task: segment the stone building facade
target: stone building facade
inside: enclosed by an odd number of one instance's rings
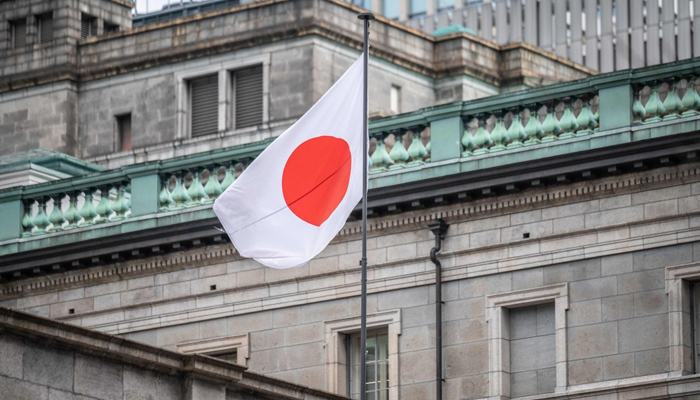
[[[700,397],[697,321],[700,245],[696,239],[700,209],[698,59],[602,75],[526,44],[498,46],[460,31],[435,38],[381,17],[372,27],[371,156],[368,235],[369,277],[368,305],[373,395],[381,399],[435,399],[436,384],[442,385],[445,399],[659,399],[692,399]],[[63,85],[75,85],[77,145],[68,152],[94,164],[44,150],[0,157],[0,180],[8,182],[28,170],[26,184],[0,190],[0,342],[0,379],[29,399],[35,389],[50,397],[54,388],[31,366],[36,354],[55,351],[36,345],[36,336],[57,342],[61,354],[76,361],[73,368],[102,363],[96,356],[120,360],[122,383],[154,365],[125,356],[138,347],[140,357],[157,354],[176,363],[157,382],[192,376],[218,381],[218,397],[266,383],[286,387],[280,380],[294,383],[291,393],[264,393],[273,399],[357,397],[357,338],[360,310],[360,222],[356,211],[330,246],[305,266],[288,270],[271,270],[238,255],[218,226],[210,205],[280,131],[304,112],[359,54],[360,25],[356,21],[357,7],[332,0],[261,2],[79,40],[77,77],[43,84],[23,73],[6,75],[0,105],[2,151],[9,153],[45,145],[31,129],[43,128],[27,105],[34,93],[48,109],[51,91]],[[235,92],[228,91],[241,67],[262,65],[262,123],[236,130]],[[215,133],[190,138],[192,79],[217,76]],[[441,243],[442,299],[436,299],[436,269],[429,255],[437,240],[427,224],[440,219],[449,225]],[[115,149],[123,115],[130,115],[132,150]],[[4,350],[28,360],[27,368],[1,362]],[[124,386],[98,398],[139,396]],[[392,110],[392,85],[401,88],[401,110]],[[437,381],[435,360],[438,349],[443,353],[442,382]],[[189,386],[171,385],[180,397],[193,398]],[[64,341],[66,335],[80,335],[88,347]],[[435,335],[438,323],[443,329],[441,348]],[[444,301],[442,316],[435,313],[435,302]],[[217,377],[196,368],[219,368]]]

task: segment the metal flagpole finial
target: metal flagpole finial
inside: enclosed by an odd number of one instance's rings
[[[373,20],[375,19],[375,15],[372,13],[362,13],[358,14],[358,19],[365,20]]]

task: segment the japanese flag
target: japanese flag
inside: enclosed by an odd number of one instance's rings
[[[269,267],[283,269],[302,265],[321,252],[343,227],[349,215],[362,197],[363,156],[363,98],[363,62],[362,55],[313,107],[269,146],[214,203],[213,209],[240,255],[251,258]]]

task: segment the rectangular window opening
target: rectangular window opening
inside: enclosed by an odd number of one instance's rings
[[[22,47],[26,45],[26,41],[27,27],[26,18],[21,20],[12,21],[9,23],[10,31],[10,41],[13,48],[17,48]]]
[[[234,102],[235,128],[236,129],[260,125],[263,121],[263,69],[262,64],[254,67],[235,71],[233,73],[233,90],[235,98]]]
[[[128,151],[132,149],[132,127],[131,114],[126,114],[116,117],[117,123],[118,138],[119,142],[118,147],[119,151]]]
[[[397,114],[401,113],[401,88],[396,85],[392,85],[390,91],[390,109],[392,113]]]
[[[46,13],[37,17],[38,35],[40,43],[47,43],[52,41],[53,39],[54,26],[52,13]]]
[[[556,382],[555,354],[556,350],[555,331],[555,303],[548,303],[509,309],[509,317],[510,375],[511,398],[551,393],[555,392]]]
[[[237,363],[237,357],[238,355],[236,350],[231,350],[233,351],[222,352],[224,353],[208,354],[208,355],[222,360],[234,363]]]
[[[385,331],[368,332],[367,337],[366,377],[366,391],[368,399],[383,400],[389,400],[389,350],[388,333]],[[350,371],[348,379],[348,394],[351,399],[360,399],[360,374],[361,352],[361,336],[358,334],[350,336],[349,345],[349,367]]]
[[[97,32],[97,18],[93,17],[86,14],[81,14],[81,40],[92,36],[96,36]]]
[[[119,32],[119,26],[115,24],[109,23],[105,21],[103,25],[103,35]]]
[[[191,110],[190,125],[191,137],[203,136],[218,133],[218,108],[219,90],[218,74],[213,74],[189,81],[190,109]]]

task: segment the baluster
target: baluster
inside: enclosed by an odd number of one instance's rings
[[[677,119],[679,115],[683,108],[683,105],[678,95],[678,87],[680,80],[674,78],[670,78],[667,83],[668,90],[667,95],[663,103],[665,111],[662,120],[670,120]]]
[[[398,129],[391,132],[394,136],[395,142],[389,155],[392,161],[392,165],[388,168],[391,170],[404,168],[409,157],[408,153],[406,149],[403,144],[403,142],[405,131],[404,129]]]
[[[63,225],[66,221],[61,208],[62,204],[62,199],[66,194],[60,193],[51,196],[53,203],[53,209],[49,216],[49,220],[52,224],[51,231],[61,231]]]
[[[163,174],[160,178],[161,189],[158,196],[159,204],[159,211],[166,211],[170,209],[174,204],[171,194],[169,190],[169,181],[173,174]]]
[[[594,115],[590,110],[590,94],[584,94],[578,97],[581,101],[582,107],[580,112],[576,120],[578,127],[575,136],[585,136],[593,133],[593,128],[596,124]]]
[[[204,191],[207,196],[203,203],[209,204],[213,203],[219,196],[223,192],[221,187],[218,181],[218,171],[220,167],[215,165],[210,165],[206,167],[206,171],[208,171],[208,177],[207,182],[204,188]]]
[[[496,110],[493,114],[496,120],[495,125],[491,133],[491,137],[493,144],[490,148],[490,152],[495,152],[505,150],[507,145],[509,141],[509,138],[503,122],[503,112],[500,110]]]
[[[633,94],[637,94],[634,97],[634,101],[632,110],[633,114],[633,123],[641,123],[643,119],[646,114],[646,111],[641,101],[642,97],[642,93],[644,86],[642,85],[633,85]]]
[[[81,218],[77,209],[76,205],[78,192],[74,191],[71,191],[66,194],[69,198],[69,206],[63,216],[67,222],[67,225],[63,227],[64,230],[68,230],[73,229],[77,227],[78,222]]]
[[[221,182],[220,186],[221,186],[222,191],[225,191],[235,180],[235,178],[232,172],[232,162],[227,162],[224,164],[225,170],[225,174],[224,178]]]
[[[486,124],[487,122],[484,114],[477,114],[476,118],[478,122],[478,127],[476,132],[474,136],[474,146],[473,154],[476,155],[484,154],[489,152],[489,148],[493,143],[491,136],[486,128]]]
[[[125,194],[125,183],[119,182],[114,185],[117,190],[117,195],[113,204],[113,211],[115,212],[115,216],[110,220],[115,221],[122,220],[126,218],[126,213],[129,209],[127,202]]]
[[[507,146],[508,149],[523,147],[523,142],[527,136],[525,132],[524,128],[520,119],[520,107],[511,107],[512,120],[511,125],[507,132],[508,136],[511,141]]]
[[[25,237],[30,236],[35,226],[33,223],[32,212],[32,207],[36,200],[30,199],[22,200],[24,211],[23,217],[21,222],[23,230],[22,236]]]
[[[542,127],[544,131],[543,136],[541,140],[542,143],[550,142],[558,140],[557,136],[561,131],[561,127],[555,115],[554,101],[550,101],[545,103],[547,110],[547,114],[545,119],[542,123]]]
[[[207,197],[200,179],[200,170],[197,166],[196,168],[191,168],[190,172],[192,176],[192,181],[189,188],[188,188],[187,192],[191,199],[186,206],[191,207],[201,205],[203,200]]]
[[[563,103],[565,108],[564,112],[559,122],[562,132],[558,137],[560,139],[565,139],[574,137],[574,134],[579,125],[575,116],[574,115],[573,110],[576,98],[571,97],[567,97],[563,99]]]
[[[651,95],[645,106],[646,116],[644,123],[652,123],[661,121],[661,116],[665,111],[664,106],[660,100],[658,91],[659,87],[659,81],[653,81],[650,86],[651,90]]]
[[[48,227],[51,223],[47,216],[46,211],[46,204],[50,198],[48,196],[44,196],[37,199],[38,207],[38,212],[34,217],[32,221],[33,225],[38,229],[31,234],[33,235],[37,235],[46,233]]]
[[[129,182],[125,184],[125,192],[124,194],[125,198],[125,202],[127,209],[125,213],[125,217],[127,213],[130,217],[131,214],[131,183]]]
[[[531,104],[526,107],[528,111],[529,118],[527,123],[524,128],[527,138],[524,145],[528,146],[540,143],[541,138],[544,133],[544,131],[538,117],[538,111],[541,107],[541,105],[537,103]]]
[[[427,150],[423,144],[421,138],[421,133],[424,129],[424,126],[415,126],[409,127],[411,134],[411,143],[407,151],[410,159],[409,166],[417,165],[421,165],[425,163],[424,160],[428,153]]]
[[[369,173],[376,173],[384,171],[388,168],[392,162],[390,156],[386,150],[385,145],[383,138],[383,134],[380,133],[374,137],[377,139],[376,147],[371,157],[373,165]]]
[[[465,157],[473,155],[473,151],[476,146],[474,141],[474,137],[471,132],[472,126],[476,118],[471,118],[467,117],[464,126],[464,132],[462,136],[461,142],[465,151],[462,152],[462,156]]]
[[[100,187],[100,200],[96,209],[98,216],[94,223],[104,223],[110,221],[110,217],[114,212],[110,204],[110,190],[112,186],[109,184]]]
[[[682,99],[683,109],[681,116],[685,117],[692,116],[700,114],[697,109],[700,109],[700,95],[698,95],[696,83],[696,76],[692,75],[687,75],[685,78],[687,82],[687,86],[686,91]]]
[[[85,201],[80,211],[80,215],[84,220],[77,225],[82,226],[86,226],[94,224],[94,219],[98,215],[95,207],[93,202],[93,198],[94,194],[97,190],[97,188],[92,187],[82,192],[85,194]]]
[[[175,173],[176,183],[175,187],[172,192],[172,198],[175,204],[171,209],[175,210],[184,208],[182,207],[191,200],[189,196],[187,191],[184,186],[184,178],[181,170]]]

